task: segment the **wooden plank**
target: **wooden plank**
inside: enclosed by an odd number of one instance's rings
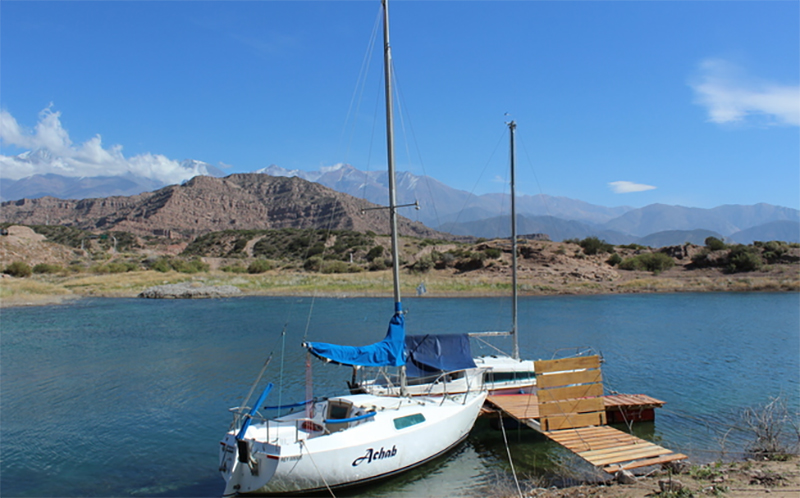
[[[585,384],[602,382],[602,377],[601,370],[585,370],[573,372],[563,372],[540,375],[537,374],[537,385],[540,391],[547,388],[567,386],[574,384]]]
[[[603,396],[603,385],[598,383],[588,384],[575,386],[540,389],[538,396],[538,402],[543,403],[566,399]]]
[[[577,453],[588,451],[595,451],[613,448],[619,448],[643,443],[642,440],[637,440],[637,438],[620,439],[614,438],[595,438],[593,439],[561,441],[555,441],[564,446],[568,449]]]
[[[645,452],[656,449],[665,449],[652,443],[642,440],[629,444],[601,449],[578,452],[580,456],[587,459],[591,459],[610,458],[615,456],[624,454]],[[631,460],[634,458],[629,458],[626,460]],[[621,459],[618,461],[627,461]]]
[[[594,425],[605,425],[605,412],[599,412],[580,414],[554,416],[550,417],[540,417],[540,419],[543,429],[547,431],[557,430]]]
[[[646,448],[636,452],[632,451],[602,458],[591,458],[586,460],[596,466],[603,466],[628,461],[659,456],[672,453],[673,451],[657,446],[654,448]]]
[[[534,362],[534,370],[537,374],[542,373],[570,370],[587,369],[596,369],[600,367],[599,357],[596,355],[588,356],[550,360],[540,360]]]
[[[599,397],[592,398],[572,399],[567,399],[559,401],[545,403],[541,403],[538,408],[540,417],[558,415],[564,415],[577,413],[598,412],[605,410],[603,398]]]
[[[666,463],[673,461],[682,460],[688,458],[687,456],[679,453],[674,453],[655,458],[635,461],[621,465],[612,465],[604,467],[603,470],[608,473],[613,474],[623,469],[631,469]]]
[[[612,395],[605,395],[604,399],[607,409],[640,409],[657,408],[663,406],[665,402],[646,395],[638,394],[616,394]]]
[[[534,418],[539,418],[539,406],[535,395],[524,394],[522,395],[509,395],[491,396],[487,397],[487,401],[492,405],[503,411],[509,415],[519,420]]]

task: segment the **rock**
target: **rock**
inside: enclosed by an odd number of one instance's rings
[[[623,469],[617,472],[615,476],[618,483],[623,484],[636,484],[637,480],[634,474],[629,471]]]
[[[677,492],[681,490],[684,486],[682,482],[678,480],[672,479],[661,479],[657,482],[662,493],[669,492]]]
[[[241,294],[241,289],[230,285],[213,286],[191,283],[179,283],[156,286],[149,288],[139,294],[138,298],[165,299],[187,299],[210,298],[233,297]]]

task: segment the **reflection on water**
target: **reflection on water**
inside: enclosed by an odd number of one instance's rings
[[[3,310],[0,325],[0,401],[3,496],[216,496],[224,489],[217,471],[217,443],[231,421],[227,408],[239,405],[268,356],[274,355],[264,379],[278,383],[267,404],[289,403],[305,398],[304,352],[299,344],[305,339],[359,345],[383,338],[392,308],[386,299],[315,299],[301,298],[241,298],[209,301],[90,299],[68,305]],[[798,410],[800,301],[797,294],[758,293],[524,298],[520,300],[521,351],[525,358],[550,358],[557,348],[591,346],[605,357],[603,368],[606,387],[620,392],[648,394],[668,402],[656,415],[656,422],[634,425],[634,433],[701,460],[720,458],[722,436],[729,456],[741,451],[747,435],[731,429],[741,408],[766,403],[771,396],[784,395],[795,414]],[[466,443],[453,452],[425,466],[367,489],[370,497],[483,496],[486,489],[514,489],[503,434],[481,420]],[[510,304],[506,299],[417,299],[406,300],[408,333],[436,333],[509,329]],[[517,475],[548,479],[556,476],[586,479],[597,473],[557,445],[528,430],[507,429],[506,435]],[[351,370],[312,362],[315,395],[342,393]],[[364,494],[365,489],[356,489],[340,496]]]

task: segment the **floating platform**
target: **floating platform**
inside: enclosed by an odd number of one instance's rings
[[[619,394],[603,395],[602,377],[598,356],[591,356],[558,360],[536,361],[538,394],[496,395],[487,397],[487,405],[504,414],[538,431],[595,466],[611,474],[624,469],[631,469],[686,459],[685,455],[678,453],[606,425],[610,423],[653,420],[655,408],[663,406],[664,402],[641,394],[633,395]]]

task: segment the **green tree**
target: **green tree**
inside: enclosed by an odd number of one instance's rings
[[[721,240],[712,236],[710,236],[705,239],[705,245],[709,250],[713,251],[722,250],[726,248],[725,243]]]

